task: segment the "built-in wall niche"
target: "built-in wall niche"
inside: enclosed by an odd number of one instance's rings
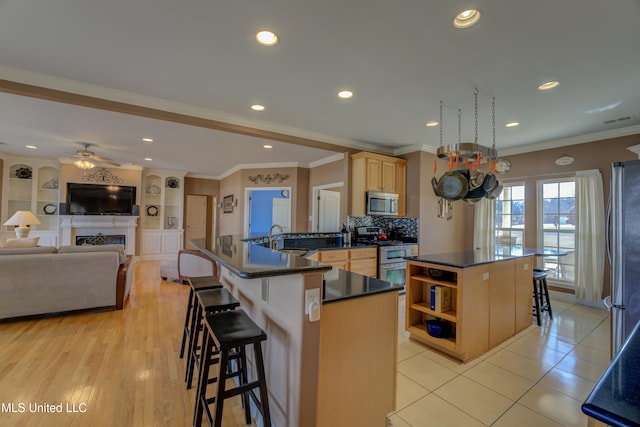
[[[59,185],[59,169],[55,162],[39,159],[15,158],[5,158],[2,209],[2,216],[0,224],[4,224],[16,211],[31,211],[42,224],[31,225],[32,230],[49,231],[57,231],[59,216],[58,210],[60,190]],[[3,226],[4,231],[13,231],[14,226]]]
[[[140,252],[142,259],[174,259],[178,252],[183,246],[183,222],[184,172],[158,169],[147,169],[143,171],[142,196],[141,208],[140,212],[142,228],[140,247]]]
[[[173,176],[165,177],[164,217],[164,229],[173,229],[178,228],[178,220],[180,216],[181,202],[181,190],[180,179]]]

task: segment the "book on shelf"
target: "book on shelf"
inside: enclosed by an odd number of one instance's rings
[[[436,285],[432,285],[430,291],[430,309],[437,312],[445,312],[451,310],[451,289],[448,287]]]

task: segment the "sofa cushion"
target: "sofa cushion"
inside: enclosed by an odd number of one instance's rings
[[[19,248],[0,248],[0,255],[13,255],[36,254],[53,254],[57,252],[56,248],[52,246],[41,246],[36,247],[24,248],[17,247]]]
[[[37,237],[17,238],[7,238],[5,244],[5,248],[26,248],[37,247],[40,238],[38,235]]]
[[[119,254],[120,264],[125,263],[125,255],[124,246],[119,244],[108,244],[106,245],[88,245],[66,246],[62,246],[58,249],[58,253],[72,253],[95,252],[116,252]]]

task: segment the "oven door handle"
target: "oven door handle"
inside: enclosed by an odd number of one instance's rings
[[[383,264],[379,264],[380,269],[390,270],[391,269],[399,269],[406,268],[406,262],[395,262],[393,263]]]

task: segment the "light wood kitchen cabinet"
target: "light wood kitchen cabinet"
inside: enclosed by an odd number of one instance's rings
[[[371,277],[376,277],[377,273],[377,248],[364,248],[360,249],[349,249],[349,260],[346,269],[349,271]]]
[[[407,168],[406,163],[398,163],[395,168],[396,176],[396,191],[399,196],[398,201],[398,216],[402,217],[406,215],[406,170]]]
[[[405,212],[406,198],[406,165],[407,161],[403,159],[366,152],[362,152],[352,155],[352,204],[351,215],[365,215],[366,211],[365,207],[367,191],[376,191],[399,194],[399,216],[404,216]]]
[[[375,277],[377,273],[377,248],[366,248],[344,249],[319,251],[307,257],[309,259],[325,263],[341,269],[368,276]]]

